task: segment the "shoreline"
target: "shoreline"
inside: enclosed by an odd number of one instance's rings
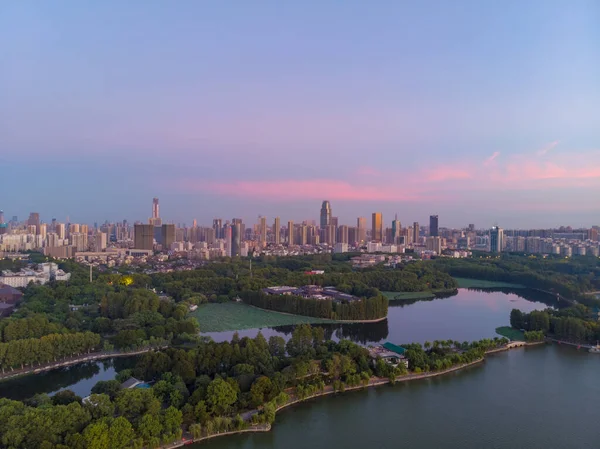
[[[140,355],[147,352],[158,349],[164,349],[164,347],[150,347],[148,348],[126,352],[110,352],[92,353],[60,361],[52,362],[36,367],[32,367],[14,370],[0,373],[0,382],[14,378],[33,374],[37,374],[73,365],[112,358]]]
[[[311,317],[313,316],[295,314],[268,309],[261,308],[254,305],[243,303],[248,306],[259,310],[291,316],[297,317],[316,318],[325,321],[321,323],[313,323],[316,324],[327,324],[360,323],[373,323],[382,321],[387,319],[387,315],[381,318],[370,320],[335,320],[326,318],[318,317]],[[230,331],[223,331],[226,332],[232,332]]]

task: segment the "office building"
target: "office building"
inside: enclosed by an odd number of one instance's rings
[[[499,226],[494,226],[490,231],[490,252],[495,253],[499,253],[503,251],[504,243],[504,233],[503,229],[498,227]]]
[[[276,217],[274,221],[273,231],[274,237],[274,243],[277,245],[281,243],[280,236],[281,227],[280,222],[280,218]]]
[[[107,246],[107,234],[103,232],[99,231],[95,233],[95,251],[100,252],[105,250]]]
[[[330,223],[331,225],[331,218],[332,214],[331,207],[329,201],[323,201],[320,213],[320,227],[321,229],[325,229]]]
[[[438,215],[431,215],[430,217],[429,230],[429,235],[432,236],[439,236],[438,219]]]
[[[328,223],[336,228],[338,227],[338,217],[331,217],[330,223]]]
[[[144,250],[153,250],[154,230],[154,225],[148,224],[134,224],[134,248]]]
[[[377,212],[372,214],[372,224],[371,241],[381,242],[383,237],[383,227],[382,214]]]

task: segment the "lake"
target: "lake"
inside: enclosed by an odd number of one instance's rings
[[[323,324],[318,326],[323,327],[330,338],[338,339],[345,338],[363,344],[368,344],[389,341],[397,344],[449,339],[463,341],[499,336],[494,332],[497,327],[509,325],[510,311],[514,308],[527,312],[544,309],[556,305],[553,297],[525,289],[513,289],[482,290],[459,289],[458,294],[449,297],[406,304],[391,300],[387,319],[376,323],[336,324]],[[293,326],[282,326],[260,330],[266,337],[277,335],[288,337],[293,330]],[[201,334],[212,337],[215,341],[231,340],[235,331]],[[237,331],[240,336],[255,337],[259,329]]]
[[[495,291],[478,291],[459,288],[458,294],[447,298],[416,302],[404,305],[391,301],[387,319],[377,323],[335,324],[318,325],[325,329],[327,337],[335,339],[346,338],[362,344],[390,341],[397,344],[448,339],[463,341],[497,336],[495,328],[509,324],[509,316],[511,309],[516,308],[527,312],[545,308],[552,304],[553,298],[523,289]],[[0,397],[22,400],[39,393],[47,393],[52,394],[63,389],[70,389],[80,396],[84,397],[90,394],[92,388],[99,380],[112,380],[118,371],[135,365],[135,356],[82,364],[48,372],[0,382]],[[293,326],[282,326],[274,328],[261,330],[265,336],[278,335],[288,338],[293,331]],[[235,332],[203,333],[217,341],[230,340]],[[260,329],[238,331],[239,336],[256,336]]]
[[[512,449],[517,448],[590,449],[599,447],[600,433],[598,426],[597,400],[600,396],[600,356],[568,347],[543,345],[535,347],[518,349],[489,356],[484,363],[447,376],[348,393],[312,400],[279,413],[271,432],[222,437],[192,446],[199,449],[256,449],[271,448],[302,449],[361,448],[396,449],[400,447],[447,449]]]

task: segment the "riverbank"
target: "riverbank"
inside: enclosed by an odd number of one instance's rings
[[[52,362],[34,367],[29,367],[0,373],[0,381],[11,379],[18,377],[32,374],[36,374],[77,364],[96,361],[111,358],[125,357],[139,355],[153,350],[162,349],[162,348],[149,347],[147,348],[125,352],[120,351],[110,352],[101,352],[75,356],[70,358],[55,362]]]

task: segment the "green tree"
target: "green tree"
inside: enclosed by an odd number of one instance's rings
[[[207,404],[210,406],[211,410],[214,414],[221,415],[225,414],[236,401],[237,399],[237,394],[232,386],[221,378],[217,378],[208,385],[207,392]]]
[[[128,448],[135,435],[133,428],[131,424],[126,418],[122,417],[118,417],[113,420],[110,426],[109,442],[111,449],[123,449]]]

